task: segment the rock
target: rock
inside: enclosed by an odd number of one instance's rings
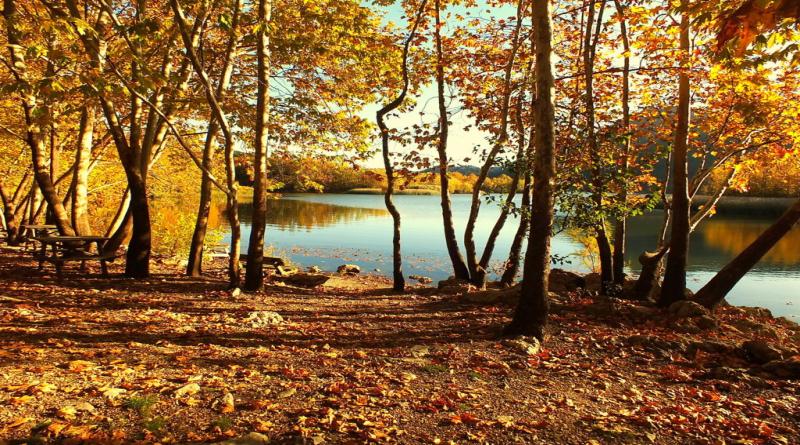
[[[268,445],[270,441],[269,437],[259,433],[255,432],[250,433],[241,437],[220,442],[216,442],[212,445]]]
[[[325,284],[330,278],[329,276],[317,273],[297,273],[284,279],[284,282],[296,286],[312,288]]]
[[[687,355],[694,355],[697,350],[713,354],[726,354],[730,353],[735,349],[733,345],[719,341],[709,340],[704,341],[696,341],[691,343],[687,348]]]
[[[599,273],[594,272],[586,275],[582,278],[584,278],[585,288],[590,290],[599,291],[601,287],[601,277]]]
[[[357,265],[349,264],[345,264],[337,267],[337,273],[345,275],[356,275],[361,273],[361,268]]]
[[[718,326],[716,319],[708,315],[704,315],[699,317],[695,320],[695,324],[702,330],[709,330],[717,328]]]
[[[593,303],[584,307],[584,311],[588,314],[597,317],[607,317],[611,316],[616,315],[617,309],[611,301],[607,299],[602,299],[596,301]]]
[[[235,402],[234,398],[232,394],[227,391],[222,398],[217,401],[216,405],[220,412],[225,413],[231,413],[235,411]]]
[[[250,323],[251,327],[257,328],[262,327],[279,324],[283,323],[284,320],[281,315],[275,312],[269,311],[253,311],[255,312],[250,312],[245,320]]]
[[[533,337],[519,337],[512,339],[506,339],[501,342],[501,344],[521,354],[530,356],[538,354],[541,349],[541,344],[537,338]]]
[[[669,305],[668,312],[679,318],[687,318],[701,316],[709,316],[710,314],[709,310],[700,304],[696,302],[688,300],[681,300]]]
[[[410,348],[411,355],[417,358],[420,358],[426,356],[430,353],[429,347],[428,347],[424,345],[415,345]]]
[[[640,319],[649,319],[654,318],[661,313],[659,309],[655,307],[649,306],[634,305],[628,308],[628,314],[631,318]]]
[[[627,338],[626,341],[630,346],[638,346],[652,350],[675,351],[683,352],[686,348],[685,344],[677,341],[666,340],[658,336],[652,335],[644,335],[636,334],[638,335],[633,335]]]
[[[200,391],[200,385],[196,383],[190,383],[176,390],[174,393],[177,398],[188,396],[196,394]]]
[[[432,283],[432,279],[428,277],[417,275],[411,275],[410,274],[409,279],[415,280],[422,284],[428,284]]]
[[[763,365],[761,369],[773,375],[773,376],[785,379],[800,379],[800,358],[796,357],[783,360],[776,360],[770,361]]]
[[[308,272],[313,273],[318,273],[322,272],[322,269],[318,266],[315,265],[308,267]]]
[[[703,330],[695,324],[692,319],[679,318],[671,322],[670,325],[671,329],[677,332],[689,334],[699,334]]]
[[[549,277],[549,290],[555,292],[573,291],[579,288],[586,287],[586,280],[581,276],[575,273],[563,270],[564,269],[551,269]]]
[[[461,280],[453,278],[450,278],[446,280],[439,281],[438,285],[439,293],[442,295],[458,295],[463,294],[474,291],[477,288],[465,280]]]
[[[516,286],[505,289],[494,289],[472,292],[468,292],[461,295],[461,301],[478,304],[486,304],[509,303],[516,302],[519,298],[520,286]]]
[[[764,364],[768,362],[780,360],[784,358],[782,352],[776,348],[763,341],[757,340],[752,340],[742,343],[741,347],[740,347],[747,359],[756,364]]]

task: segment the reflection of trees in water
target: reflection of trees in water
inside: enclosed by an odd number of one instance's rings
[[[389,214],[385,209],[366,208],[345,206],[291,199],[268,199],[267,223],[282,230],[295,230],[302,229],[306,230],[359,221],[371,218],[383,217]],[[240,207],[242,223],[250,223],[252,219],[252,203],[242,203]]]
[[[737,255],[762,233],[768,225],[744,221],[722,221],[708,220],[701,231],[704,241],[707,246],[715,248],[732,255]],[[800,229],[796,228],[784,237],[761,261],[769,263],[783,265],[794,265],[800,263]]]

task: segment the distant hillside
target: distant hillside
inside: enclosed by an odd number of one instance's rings
[[[457,172],[465,175],[478,175],[480,171],[480,167],[472,165],[455,165],[449,167],[448,172]],[[496,178],[505,174],[510,175],[510,173],[503,167],[496,166],[490,168],[488,175],[491,178]],[[438,172],[438,167],[433,167],[423,170],[424,173],[434,173]]]

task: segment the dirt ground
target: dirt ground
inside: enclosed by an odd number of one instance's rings
[[[274,443],[542,443],[553,444],[659,443],[800,443],[800,381],[787,378],[800,348],[799,326],[760,311],[725,307],[710,322],[708,317],[681,317],[626,301],[601,299],[584,290],[554,296],[549,335],[541,351],[532,343],[499,340],[499,332],[511,317],[511,306],[463,304],[457,296],[439,295],[432,289],[419,287],[404,295],[392,293],[388,281],[379,277],[338,278],[315,290],[272,284],[261,293],[233,295],[226,290],[221,265],[202,280],[183,277],[174,265],[156,262],[151,280],[121,279],[119,263],[108,278],[71,269],[60,282],[49,265],[42,272],[22,251],[0,248],[0,443],[198,443],[223,441],[256,432]],[[741,343],[756,339],[781,354],[781,361],[766,362],[750,356]]]

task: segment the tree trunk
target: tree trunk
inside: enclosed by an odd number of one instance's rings
[[[592,168],[592,196],[597,214],[597,220],[595,230],[595,237],[598,248],[601,267],[601,293],[606,293],[609,285],[614,281],[611,245],[606,231],[603,198],[604,191],[602,159],[599,145],[595,130],[595,104],[593,83],[595,54],[598,35],[601,30],[605,0],[602,1],[599,13],[595,24],[595,1],[591,0],[588,5],[583,57],[584,61],[585,88],[584,95],[586,114],[587,135]]]
[[[756,265],[800,220],[800,200],[798,200],[774,223],[768,228],[735,258],[726,265],[705,285],[695,294],[694,299],[710,309],[721,303],[726,296],[742,277]]]
[[[532,1],[532,17],[536,46],[536,67],[537,99],[535,111],[535,119],[534,188],[532,202],[532,213],[536,216],[532,220],[524,268],[520,299],[512,321],[504,331],[504,335],[531,335],[543,341],[549,308],[548,293],[550,262],[550,243],[554,213],[555,147],[555,111],[553,94],[555,85],[552,62],[552,41],[551,0]]]
[[[394,171],[390,157],[390,138],[389,129],[386,124],[384,118],[387,114],[401,106],[404,101],[409,89],[408,53],[420,22],[423,16],[427,0],[423,0],[420,4],[417,15],[409,35],[405,41],[402,52],[401,69],[403,85],[399,95],[376,113],[376,119],[381,133],[382,155],[387,181],[387,188],[384,195],[384,202],[393,220],[393,290],[400,292],[405,291],[405,280],[402,268],[401,239],[401,216],[392,199],[395,185]]]
[[[511,286],[513,283],[518,273],[522,246],[529,228],[531,215],[530,202],[531,204],[531,176],[529,172],[526,173],[523,189],[523,194],[521,206],[520,221],[511,245],[507,262],[506,267],[500,281],[505,286]]]
[[[2,200],[3,208],[3,214],[5,222],[6,236],[6,240],[9,245],[17,245],[19,242],[19,225],[17,220],[16,209],[13,199],[5,189],[3,185],[2,178],[0,178],[0,199]]]
[[[193,277],[198,277],[202,275],[202,266],[204,251],[204,243],[207,232],[208,220],[210,213],[212,198],[212,184],[208,173],[203,170],[201,181],[199,202],[199,206],[189,254],[186,275]],[[203,165],[206,170],[210,170],[213,162],[213,158],[215,143],[215,139],[218,132],[218,127],[215,120],[212,115],[210,119],[203,151]]]
[[[686,278],[686,269],[688,260],[690,229],[690,204],[688,178],[688,143],[690,119],[690,82],[688,69],[690,61],[690,20],[688,12],[683,9],[680,27],[680,48],[684,58],[683,67],[679,76],[679,100],[677,114],[677,124],[673,149],[672,224],[670,242],[670,251],[667,258],[664,280],[658,304],[663,307],[685,298]],[[681,0],[681,6],[686,7],[689,1]]]
[[[246,271],[245,288],[249,290],[257,290],[263,287],[263,252],[267,213],[267,161],[269,137],[269,111],[270,103],[269,86],[271,66],[270,61],[268,25],[271,19],[272,7],[272,0],[259,0],[258,7],[258,17],[260,25],[257,37],[257,72],[258,82],[256,120],[256,133],[254,163],[255,172],[253,200],[253,212]]]
[[[624,54],[622,76],[622,109],[623,113],[622,126],[624,137],[622,152],[619,159],[619,166],[623,173],[618,200],[622,205],[625,212],[627,212],[628,199],[627,184],[631,143],[630,106],[630,45],[624,7],[619,0],[614,0],[620,23],[620,36],[622,40]],[[614,238],[613,271],[614,283],[621,286],[625,281],[624,269],[627,232],[627,214],[623,213],[617,217],[615,223]]]
[[[126,257],[126,263],[125,276],[133,278],[149,278],[149,263],[152,245],[149,200],[146,184],[142,177],[135,174],[128,174],[128,181],[130,192],[130,198],[129,211],[131,216],[132,226],[131,236]]]
[[[524,4],[524,0],[517,0],[516,21],[512,36],[511,49],[504,71],[502,104],[500,114],[501,123],[498,138],[489,153],[480,170],[472,191],[470,210],[466,225],[464,239],[467,263],[472,283],[481,288],[485,288],[487,272],[486,268],[491,257],[494,246],[494,240],[490,236],[480,260],[478,260],[474,233],[481,204],[481,189],[495,161],[496,157],[507,143],[509,138],[508,126],[511,97],[513,89],[512,82],[513,69],[520,43],[520,34]],[[502,213],[498,221],[495,225],[496,229],[502,229],[508,211]],[[499,230],[497,234],[493,233],[494,238],[499,234]]]
[[[439,167],[441,204],[446,247],[454,270],[455,277],[460,279],[469,280],[470,276],[467,266],[459,248],[454,226],[451,202],[449,192],[448,165],[447,147],[449,128],[449,119],[445,97],[444,59],[441,34],[441,0],[435,0],[435,26],[434,30],[436,54],[436,77],[439,115],[439,135],[437,147],[439,159]]]
[[[92,147],[93,143],[94,121],[94,107],[86,104],[81,111],[81,116],[76,154],[74,174],[74,187],[72,187],[72,219],[73,225],[77,233],[81,235],[90,235],[91,233],[88,216],[88,185],[89,167]]]

